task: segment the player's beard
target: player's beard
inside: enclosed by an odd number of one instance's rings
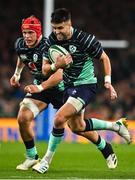
[[[64,33],[58,33],[60,34],[56,34],[57,39],[60,41],[67,40],[67,35]]]

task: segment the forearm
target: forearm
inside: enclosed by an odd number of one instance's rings
[[[104,68],[104,73],[105,77],[104,78],[104,85],[106,89],[108,89],[110,94],[111,100],[113,100],[117,98],[117,93],[111,83],[111,65],[109,57],[107,56],[105,52],[103,52],[100,59],[102,60]]]
[[[59,82],[62,81],[62,70],[59,70],[57,71],[52,75],[48,78],[49,79],[41,83],[43,84],[41,84],[43,87],[43,89],[48,89],[56,86],[56,84],[57,86]]]
[[[111,83],[111,65],[109,57],[107,56],[105,52],[102,53],[104,54],[102,54],[100,59],[101,59],[103,63],[104,73],[105,82],[107,82]]]
[[[18,58],[15,71],[14,73],[14,77],[15,76],[19,79],[20,79],[21,73],[24,67],[25,66],[23,62],[21,62],[19,58]]]

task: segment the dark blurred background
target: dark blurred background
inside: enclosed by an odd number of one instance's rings
[[[106,119],[116,119],[125,116],[129,119],[135,120],[135,59],[134,61],[135,53],[135,2],[131,0],[115,1],[117,0],[102,0],[98,1],[92,0],[70,0],[66,1],[60,0],[55,0],[55,8],[65,7],[70,10],[72,14],[73,26],[93,34],[100,40],[127,40],[129,44],[128,48],[119,49],[115,48],[106,48],[104,49],[110,58],[112,66],[112,82],[118,93],[119,97],[116,101],[111,102],[106,91],[103,86],[103,75],[101,63],[95,60],[95,70],[98,77],[99,82],[99,86],[98,93],[92,104],[88,105],[86,112],[86,116],[99,117]],[[24,71],[21,80],[21,88],[17,89],[10,87],[9,80],[14,72],[17,57],[16,56],[14,48],[14,44],[16,40],[21,34],[21,30],[20,28],[22,19],[32,14],[40,18],[43,25],[43,0],[22,0],[24,1],[15,0],[9,1],[11,0],[1,0],[0,3],[0,80],[1,84],[0,93],[0,117],[16,117],[19,107],[19,103],[24,96],[24,92],[23,90],[24,86],[32,82],[32,78],[27,70]],[[47,27],[45,24],[45,28]]]

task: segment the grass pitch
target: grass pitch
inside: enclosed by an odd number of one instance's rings
[[[117,155],[118,159],[118,167],[114,170],[109,170],[106,165],[106,163],[100,152],[96,148],[93,144],[82,144],[74,143],[70,144],[66,143],[61,143],[57,150],[52,163],[49,170],[46,174],[39,174],[32,170],[26,171],[20,171],[16,170],[16,165],[23,161],[25,157],[24,155],[25,151],[24,147],[22,143],[14,142],[10,142],[5,143],[1,142],[0,145],[0,179],[135,179],[135,145],[128,145],[124,144],[118,145],[114,144],[113,147]],[[40,157],[42,157],[47,147],[47,143],[43,142],[36,143],[37,147]]]

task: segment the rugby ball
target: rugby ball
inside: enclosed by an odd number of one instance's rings
[[[69,53],[66,49],[61,46],[57,45],[53,45],[49,48],[48,53],[48,55],[51,62],[54,63],[55,63],[58,56],[61,55],[68,55]],[[68,67],[71,65],[66,66]]]

